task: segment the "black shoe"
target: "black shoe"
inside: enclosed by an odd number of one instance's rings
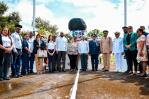
[[[32,73],[31,74],[35,72],[31,71],[28,73]]]
[[[76,70],[78,70],[78,67],[76,67]]]
[[[5,80],[10,80],[10,78],[8,77],[6,78],[3,79]]]
[[[0,81],[3,81],[3,78],[0,78]]]
[[[128,70],[123,73],[125,74],[129,74],[130,70],[129,72]]]
[[[10,75],[11,78],[14,78],[16,76],[14,75]]]
[[[83,72],[84,70],[85,69],[80,69],[80,72]]]
[[[19,76],[17,75],[15,76],[13,77],[15,78],[19,78]]]
[[[110,70],[103,70],[103,72],[108,72]]]
[[[60,72],[63,70],[59,69],[57,70]]]
[[[62,71],[62,72],[66,72],[64,68]]]
[[[104,68],[103,66],[102,71],[106,69]]]
[[[147,76],[146,72],[145,74],[139,76],[142,77],[147,77]]]
[[[22,77],[26,75],[24,75],[19,75],[19,77]]]
[[[86,69],[81,69],[81,71],[86,71]]]

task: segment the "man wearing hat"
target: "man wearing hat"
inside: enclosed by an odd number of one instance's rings
[[[128,28],[129,27],[126,26],[122,27],[122,28],[124,35],[127,34],[128,30]]]
[[[15,27],[16,28],[15,32],[11,34],[11,35],[13,42],[14,45],[16,50],[13,50],[13,63],[11,67],[12,71],[12,77],[19,77],[20,75],[20,66],[21,60],[22,46],[22,38],[20,34],[21,32],[22,25],[17,24]]]
[[[123,44],[123,40],[120,36],[120,32],[115,32],[115,37],[113,41],[113,50],[112,50],[114,54],[115,58],[116,71],[118,72],[122,72],[122,63],[123,65],[122,60],[122,54],[124,51]]]
[[[108,32],[109,31],[105,30],[103,32],[104,35],[102,39],[101,40],[100,45],[101,51],[103,58],[103,66],[104,66],[102,70],[103,70],[103,72],[109,71],[110,67],[110,59],[112,51],[112,41],[111,37],[108,37]]]

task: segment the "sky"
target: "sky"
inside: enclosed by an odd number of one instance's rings
[[[109,33],[112,37],[112,34],[113,36],[115,31],[122,31],[121,27],[124,26],[124,0],[36,0],[36,17],[40,17],[45,20],[49,20],[50,24],[57,25],[59,29],[58,30],[58,31],[69,32],[68,25],[69,22],[71,18],[83,18],[87,25],[87,31],[89,31],[97,28],[98,29],[102,31],[106,29],[107,30],[109,30]],[[148,32],[149,20],[149,15],[148,11],[149,7],[149,0],[127,0],[128,5],[127,10],[128,8],[128,26],[131,25],[134,27],[134,32],[140,25],[144,25]],[[0,1],[4,1],[9,6],[9,10],[4,14],[6,15],[13,11],[18,11],[20,15],[22,20],[21,23],[23,26],[23,30],[27,30],[28,31],[32,30],[31,23],[32,25],[32,7],[32,0],[0,0]]]

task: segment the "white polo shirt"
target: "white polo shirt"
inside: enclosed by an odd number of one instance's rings
[[[57,37],[56,42],[56,51],[67,51],[67,45],[68,47],[67,39],[64,37],[59,37],[61,36]]]
[[[2,34],[2,42],[4,47],[6,48],[11,46],[11,41],[10,37],[6,36],[3,36]]]
[[[16,32],[15,32],[11,34],[12,40],[13,38],[13,43],[15,47],[15,48],[20,49],[22,49],[22,37]]]
[[[50,41],[48,43],[48,49],[52,50],[55,49],[56,44],[54,43],[56,42]]]
[[[79,40],[78,47],[78,52],[82,54],[85,53],[86,55],[89,51],[89,45],[88,41],[83,40],[85,41],[83,41],[82,39],[80,42]]]
[[[33,51],[34,46],[33,43],[35,39],[34,37],[33,37],[28,40],[29,48],[31,49],[29,49],[32,53]]]

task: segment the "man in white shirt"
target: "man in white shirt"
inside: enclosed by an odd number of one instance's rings
[[[30,73],[33,73],[33,69],[35,57],[35,53],[33,53],[33,49],[34,47],[33,43],[35,39],[32,32],[30,32],[29,35],[29,41],[28,39],[29,47],[31,49],[29,49],[31,53],[29,57],[29,69]]]
[[[20,75],[20,69],[21,61],[22,47],[22,38],[20,34],[21,32],[22,25],[16,25],[15,28],[16,26],[16,31],[15,32],[11,34],[12,40],[13,38],[13,43],[16,49],[16,52],[13,51],[13,63],[11,67],[12,73],[12,77],[17,77],[17,79]]]
[[[58,66],[58,70],[59,72],[63,71],[64,73],[65,69],[65,65],[66,55],[67,47],[68,43],[66,38],[64,37],[64,33],[62,32],[61,31],[60,36],[59,35],[56,39],[56,50],[58,55],[57,66]],[[62,59],[62,63],[63,65],[61,69],[61,58]]]
[[[79,41],[78,46],[78,51],[81,57],[81,69],[82,71],[86,71],[87,67],[87,61],[89,50],[89,45],[88,40],[87,42],[83,36],[81,41]]]
[[[122,60],[122,54],[124,51],[123,40],[120,36],[119,38],[120,34],[120,32],[115,32],[115,39],[114,37],[112,48],[113,46],[113,51],[115,58],[116,71],[118,72],[122,72],[122,63],[123,65]]]

